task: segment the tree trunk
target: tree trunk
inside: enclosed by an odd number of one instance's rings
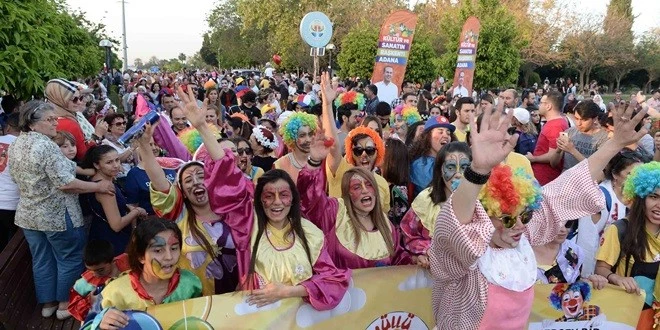
[[[616,89],[619,89],[620,87],[620,82],[622,78],[622,76],[618,75],[617,75],[615,79],[616,79]]]
[[[579,84],[582,86],[584,82],[585,71],[584,69],[582,70],[578,70],[579,76]],[[576,88],[576,92],[577,94],[577,90]]]

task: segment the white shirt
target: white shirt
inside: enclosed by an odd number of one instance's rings
[[[378,91],[377,96],[380,102],[385,102],[391,104],[398,96],[398,88],[395,84],[391,83],[387,84],[383,81],[379,81],[375,85]]]
[[[468,90],[463,86],[457,85],[459,86],[454,87],[452,96],[456,96],[459,95],[462,97],[466,97],[470,96]]]
[[[506,289],[518,292],[522,292],[530,288],[536,282],[537,276],[537,265],[534,253],[530,244],[525,235],[522,236],[518,244],[515,248],[502,248],[495,249],[489,246],[481,257],[477,260],[477,264],[481,272],[489,283],[497,285]]]
[[[275,69],[271,67],[269,67],[264,70],[264,72],[265,76],[271,78],[269,77],[273,77],[273,73]]]
[[[17,137],[12,135],[6,135],[4,136],[0,136],[0,210],[15,210],[19,201],[19,191],[17,185],[10,176],[8,162],[8,147],[15,141]]]

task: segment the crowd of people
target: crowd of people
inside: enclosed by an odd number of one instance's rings
[[[5,124],[0,141],[0,210],[3,248],[16,230],[22,230],[31,252],[36,295],[44,317],[77,318],[85,329],[120,329],[129,322],[125,310],[144,310],[147,306],[236,291],[248,291],[248,303],[259,307],[297,296],[318,310],[331,310],[342,300],[354,269],[411,264],[429,270],[434,281],[432,306],[438,329],[524,329],[530,314],[534,283],[572,283],[585,280],[598,290],[608,283],[623,287],[631,294],[648,293],[638,328],[647,330],[659,305],[655,297],[660,255],[660,129],[660,89],[648,99],[640,93],[604,105],[599,94],[576,97],[572,89],[548,84],[532,90],[490,90],[464,97],[436,82],[424,86],[405,81],[393,102],[379,102],[377,85],[327,75],[278,73],[269,63],[262,75],[200,70],[174,73],[129,72],[92,81],[49,80],[42,98],[23,102],[3,97]],[[121,136],[143,116],[156,112],[157,119],[128,144]],[[107,94],[117,88],[122,104],[112,105]]]

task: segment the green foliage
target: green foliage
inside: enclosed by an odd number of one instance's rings
[[[658,28],[645,34],[636,47],[636,58],[639,63],[639,67],[647,72],[648,78],[645,86],[647,90],[651,90],[651,84],[660,77],[660,28]]]
[[[434,63],[437,56],[429,38],[418,31],[415,34],[410,52],[404,80],[408,80],[416,82],[429,82],[438,77],[438,71]]]
[[[23,1],[0,1],[0,12],[3,18],[3,23],[0,27],[0,89],[24,99],[41,93],[47,80],[60,77],[72,79],[94,75],[102,68],[105,58],[104,50],[97,43],[105,38],[102,25],[92,24],[81,15],[68,13],[61,0],[25,0]],[[114,55],[113,67],[118,68],[122,65]]]
[[[460,32],[464,23],[469,16],[475,16],[480,19],[481,27],[479,36],[475,74],[473,88],[488,88],[515,84],[520,66],[522,63],[520,50],[525,46],[525,42],[519,37],[519,31],[514,17],[498,0],[478,0],[475,7],[471,1],[463,2],[459,15],[453,20],[448,19],[440,22],[440,28],[448,33],[448,41],[446,47],[447,51],[440,58],[440,72],[447,77],[453,77],[456,66]]]
[[[379,32],[378,28],[366,22],[362,23],[353,27],[341,41],[341,50],[337,57],[337,61],[341,69],[339,73],[341,76],[360,77],[366,77],[370,78],[372,74],[377,52],[377,47]]]

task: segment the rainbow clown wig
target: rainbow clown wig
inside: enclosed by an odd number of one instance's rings
[[[312,134],[317,130],[318,126],[317,121],[317,117],[314,115],[301,112],[296,112],[287,117],[280,126],[279,132],[282,137],[285,144],[290,146],[294,144],[298,137],[298,132],[301,127],[308,126]]]
[[[489,179],[480,192],[478,198],[482,204],[487,213],[491,217],[500,217],[503,215],[516,216],[528,210],[536,210],[540,208],[540,202],[542,201],[541,188],[537,181],[521,168],[513,169],[509,166],[500,164],[493,168]]]
[[[578,292],[581,294],[583,301],[589,301],[591,298],[591,289],[588,283],[583,281],[579,281],[571,284],[565,283],[560,283],[554,286],[549,297],[550,303],[555,310],[562,310],[562,297],[567,291]]]
[[[372,139],[374,143],[377,153],[376,152],[375,166],[380,166],[384,160],[385,150],[384,142],[378,133],[374,130],[370,128],[363,126],[358,126],[350,131],[345,140],[345,146],[346,161],[350,164],[355,165],[354,157],[352,148],[354,143],[361,139],[368,137]]]
[[[397,120],[398,117],[405,122],[409,126],[417,122],[422,120],[421,116],[417,108],[412,106],[404,105],[399,104],[391,113],[390,122],[390,126],[393,127]]]
[[[350,92],[345,92],[338,95],[334,102],[337,109],[342,106],[351,105],[355,105],[357,110],[361,111],[364,109],[366,102],[364,95],[360,93],[353,91],[348,91]]]
[[[640,165],[634,168],[628,176],[624,184],[623,190],[624,202],[628,203],[633,201],[637,197],[643,199],[660,187],[660,162],[654,161],[652,162]]]
[[[202,140],[201,136],[196,128],[192,127],[189,127],[179,132],[178,136],[177,136],[182,143],[184,145],[191,155],[195,153],[202,144]],[[207,124],[216,138],[220,138],[220,133],[216,126],[211,124]]]

